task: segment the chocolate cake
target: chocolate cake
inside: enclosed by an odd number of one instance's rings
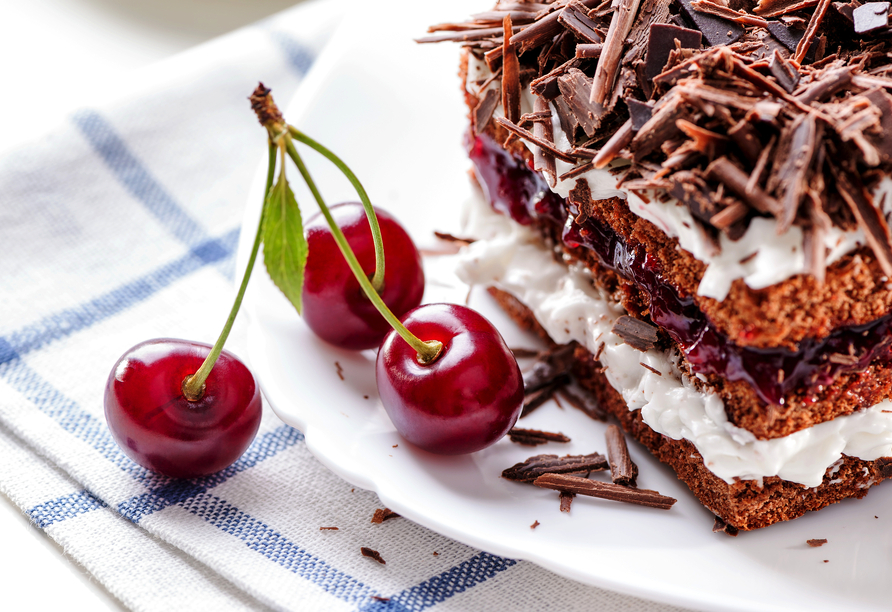
[[[514,319],[559,344],[574,343],[577,378],[628,431],[671,468],[730,529],[749,530],[792,518],[848,497],[860,497],[892,472],[892,252],[887,218],[892,209],[892,32],[889,3],[817,0],[543,0],[504,2],[463,22],[439,24],[423,42],[456,41],[464,47],[461,76],[470,122],[466,145],[487,205],[471,215],[482,238],[465,248],[460,272],[469,282],[493,285],[492,292]]]

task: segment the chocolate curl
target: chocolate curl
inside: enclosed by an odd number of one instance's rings
[[[504,31],[503,54],[502,93],[502,103],[506,118],[515,124],[519,121],[521,114],[519,63],[515,46],[511,43],[512,26],[511,17],[509,13],[504,17],[503,26]]]
[[[620,64],[621,57],[625,42],[633,26],[640,4],[640,0],[620,0],[620,4],[613,16],[608,31],[596,69],[591,91],[590,101],[603,106],[606,97],[612,90]]]

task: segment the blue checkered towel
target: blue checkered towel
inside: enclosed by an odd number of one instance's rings
[[[75,114],[23,148],[0,158],[0,466],[0,489],[118,599],[132,610],[208,609],[369,610],[666,610],[670,608],[575,583],[532,565],[474,550],[401,518],[374,526],[369,520],[380,503],[374,494],[357,489],[327,471],[307,450],[301,433],[278,420],[268,409],[254,444],[239,461],[219,474],[191,481],[172,481],[137,466],[121,453],[109,434],[103,417],[102,394],[110,367],[124,350],[144,339],[167,336],[214,342],[234,295],[234,256],[242,212],[258,162],[266,156],[266,141],[245,99],[259,79],[270,85],[283,104],[291,97],[337,23],[340,2],[303,4],[283,14],[190,51],[144,71],[138,87]],[[240,319],[226,348],[244,356],[245,330]],[[388,562],[385,567],[359,555],[361,545],[377,549]],[[339,531],[320,531],[320,526],[338,526]]]

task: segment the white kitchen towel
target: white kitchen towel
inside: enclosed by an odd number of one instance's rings
[[[301,433],[280,421],[267,409],[257,438],[242,458],[221,473],[194,480],[171,480],[138,467],[117,448],[104,422],[102,396],[110,367],[124,350],[145,339],[167,336],[214,342],[234,296],[234,258],[242,213],[257,164],[266,154],[266,139],[246,101],[259,79],[271,87],[284,107],[337,24],[343,2],[310,2],[144,70],[115,99],[98,101],[0,160],[0,489],[127,607],[136,610],[239,610],[244,609],[410,611],[430,610],[669,610],[674,608],[579,584],[532,565],[475,550],[401,518],[371,524],[378,498],[336,477],[309,454]],[[239,321],[226,348],[244,356],[245,330]],[[383,566],[358,554],[362,545],[378,550],[388,563]]]

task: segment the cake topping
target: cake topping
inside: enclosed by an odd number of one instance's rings
[[[662,495],[655,491],[643,489],[637,489],[610,483],[605,483],[567,474],[551,473],[540,476],[533,482],[536,486],[609,500],[630,503],[655,508],[668,510],[676,503],[676,499]]]
[[[522,482],[532,482],[544,474],[565,474],[581,472],[589,472],[606,470],[608,466],[606,458],[597,452],[587,455],[568,455],[561,457],[554,455],[539,455],[531,457],[524,461],[502,471],[502,477],[510,480]]]
[[[535,446],[551,442],[568,443],[572,440],[563,434],[538,430],[528,429],[523,429],[515,427],[508,431],[509,439],[513,442],[524,445],[531,446]]]
[[[621,430],[617,425],[610,424],[605,433],[608,459],[610,466],[612,481],[616,484],[626,486],[635,487],[638,474],[638,467],[632,460],[629,454],[625,438]]]
[[[715,241],[721,233],[733,240],[743,235],[754,217],[774,217],[779,235],[798,225],[803,232],[809,272],[821,280],[827,255],[821,239],[833,227],[848,231],[861,227],[885,274],[892,275],[892,250],[886,219],[871,195],[883,177],[892,174],[892,68],[888,2],[846,3],[823,0],[760,0],[757,5],[728,5],[714,0],[621,0],[613,7],[590,0],[564,2],[498,3],[495,13],[479,14],[463,24],[442,24],[431,31],[449,30],[450,40],[460,40],[495,70],[503,68],[502,83],[514,82],[507,49],[518,52],[520,81],[539,100],[535,112],[554,111],[569,141],[569,149],[555,135],[549,140],[544,121],[527,130],[507,111],[508,129],[542,151],[539,169],[553,157],[573,166],[557,170],[559,181],[574,180],[612,162],[625,170],[618,180],[625,188],[676,196]],[[474,112],[478,133],[491,115],[492,94]],[[510,19],[517,19],[507,38],[504,27]],[[497,15],[504,15],[503,28],[495,28]]]

